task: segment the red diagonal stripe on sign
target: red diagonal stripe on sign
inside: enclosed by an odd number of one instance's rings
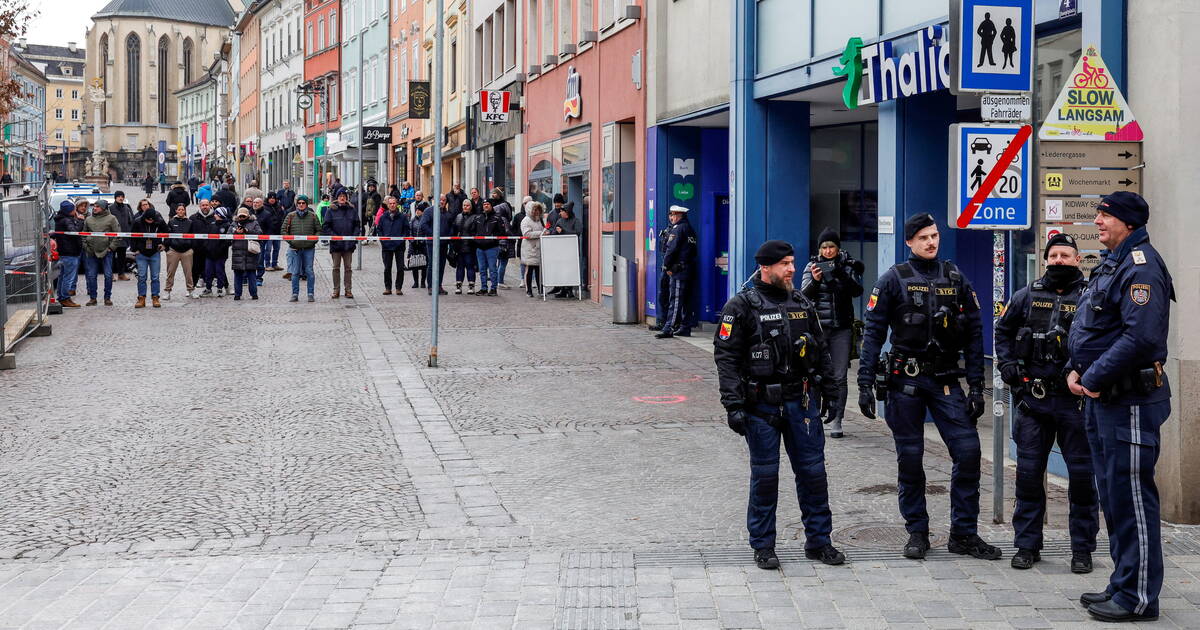
[[[1018,131],[992,170],[985,179],[968,204],[963,210],[957,222],[958,228],[966,228],[972,221],[982,204],[988,197],[1002,175],[1018,154],[1032,133],[1032,125],[1024,125]]]

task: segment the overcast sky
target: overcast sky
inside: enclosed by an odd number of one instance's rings
[[[81,47],[85,46],[85,29],[92,27],[91,16],[105,6],[110,0],[44,0],[39,3],[31,2],[30,6],[39,6],[41,12],[30,24],[26,37],[29,43],[64,46],[71,41],[75,41]]]

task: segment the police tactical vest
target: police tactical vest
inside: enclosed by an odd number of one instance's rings
[[[818,337],[819,325],[806,299],[794,289],[787,300],[777,305],[770,303],[755,289],[751,288],[743,293],[751,308],[749,316],[755,319],[756,331],[748,350],[749,355],[746,362],[749,377],[756,381],[780,381],[789,376],[800,378],[812,374],[816,371],[820,354]]]
[[[928,280],[914,269],[910,263],[897,264],[896,268],[904,298],[898,310],[898,320],[892,323],[892,344],[899,352],[912,356],[922,356],[927,358],[956,354],[965,347],[963,302],[965,287],[962,274],[951,261],[942,261],[938,267],[938,274],[932,280]]]
[[[1075,316],[1085,284],[1081,284],[1061,294],[1046,287],[1040,279],[1030,286],[1030,297],[1025,315],[1025,327],[1018,331],[1015,343],[1017,358],[1027,362],[1056,364],[1065,362],[1067,358],[1066,346],[1068,333]]]

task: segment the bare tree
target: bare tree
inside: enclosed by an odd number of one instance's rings
[[[0,0],[0,41],[0,71],[0,120],[5,120],[13,110],[17,101],[30,96],[22,91],[20,84],[16,79],[12,68],[16,62],[12,57],[11,45],[18,38],[24,35],[31,20],[37,15],[37,11],[30,11],[28,0]]]

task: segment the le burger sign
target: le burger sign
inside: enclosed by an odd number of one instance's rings
[[[390,144],[392,140],[392,131],[391,127],[382,126],[380,127],[363,127],[363,146],[371,146],[381,144]]]

